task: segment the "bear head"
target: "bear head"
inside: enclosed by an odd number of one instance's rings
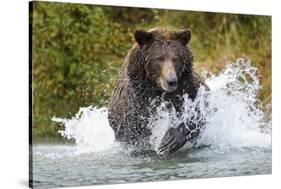
[[[166,29],[156,28],[148,31],[140,30],[135,30],[135,39],[136,43],[134,47],[135,53],[133,57],[133,61],[134,63],[129,71],[138,75],[142,70],[144,73],[146,78],[155,85],[156,85],[159,90],[166,92],[171,92],[176,90],[178,86],[178,83],[181,78],[184,71],[191,71],[192,67],[192,62],[193,58],[190,50],[187,45],[191,37],[191,33],[189,29],[177,31],[173,31]]]

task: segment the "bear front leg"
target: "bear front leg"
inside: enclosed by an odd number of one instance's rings
[[[187,141],[187,137],[190,132],[186,127],[184,123],[181,123],[178,127],[174,128],[172,127],[168,129],[166,133],[162,139],[158,149],[158,153],[163,155],[167,155],[176,151],[184,145]]]

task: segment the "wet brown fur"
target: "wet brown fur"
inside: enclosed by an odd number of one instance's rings
[[[151,104],[153,100],[162,97],[167,101],[171,102],[177,111],[180,112],[182,104],[182,99],[178,97],[186,93],[188,94],[189,98],[193,99],[196,97],[198,89],[204,83],[196,73],[194,73],[192,66],[193,57],[190,49],[186,45],[182,44],[177,32],[171,31],[167,29],[157,28],[149,31],[153,34],[153,39],[146,44],[142,46],[137,43],[130,49],[126,57],[120,73],[117,79],[116,84],[109,105],[109,122],[115,133],[116,139],[122,143],[129,144],[136,146],[140,146],[147,145],[152,131],[148,127],[149,119],[154,110]],[[163,54],[168,53],[169,59],[175,66],[178,79],[178,86],[176,90],[168,93],[162,90],[158,82],[157,82],[162,75],[163,70],[160,69],[153,62],[157,56],[162,56],[165,49],[169,49]]]

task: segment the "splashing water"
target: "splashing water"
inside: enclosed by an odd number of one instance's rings
[[[152,133],[150,141],[155,150],[159,144],[167,129],[191,118],[197,117],[196,121],[203,117],[206,123],[200,137],[194,147],[188,144],[167,158],[162,159],[150,157],[132,157],[115,143],[114,133],[109,124],[107,108],[82,107],[72,119],[53,118],[54,121],[64,125],[64,130],[58,131],[62,136],[75,141],[76,145],[46,144],[33,144],[33,150],[32,167],[34,187],[40,188],[99,184],[108,184],[147,181],[156,181],[174,179],[201,178],[265,174],[271,173],[271,122],[261,110],[260,103],[257,98],[257,94],[260,87],[256,69],[250,65],[250,62],[239,58],[237,61],[226,66],[224,70],[216,76],[206,72],[205,77],[206,83],[211,90],[205,90],[204,86],[199,89],[196,100],[191,101],[187,95],[183,95],[182,116],[177,116],[176,111],[165,102],[156,107],[156,112],[150,119],[149,127],[151,127]],[[198,148],[202,146],[209,146],[206,148]]]
[[[212,75],[206,79],[206,83],[211,89],[208,101],[210,108],[216,109],[216,112],[206,117],[208,123],[200,141],[198,142],[205,144],[211,144],[218,150],[224,151],[230,148],[241,148],[245,147],[264,148],[271,148],[271,121],[266,121],[266,116],[262,111],[257,98],[258,91],[260,88],[258,77],[256,72],[256,68],[250,66],[250,60],[238,59],[236,63],[228,64],[224,70],[217,76]]]
[[[65,130],[58,131],[62,136],[68,139],[74,139],[76,144],[79,148],[78,149],[84,152],[95,152],[102,151],[106,150],[112,146],[115,140],[113,131],[110,126],[107,118],[108,116],[108,112],[106,108],[99,108],[101,109],[90,107],[85,108],[80,108],[79,112],[72,119],[52,118],[53,121],[61,123],[65,126]]]
[[[256,72],[256,68],[252,67],[249,60],[239,59],[235,62],[227,65],[223,71],[219,74],[215,75],[205,72],[205,81],[211,91],[206,91],[204,87],[200,88],[195,102],[190,100],[187,95],[183,96],[184,100],[183,107],[184,112],[182,117],[178,118],[174,109],[166,109],[163,102],[157,109],[156,116],[152,117],[149,125],[152,129],[151,144],[157,149],[161,140],[169,126],[188,119],[193,116],[199,116],[197,108],[199,104],[200,113],[206,120],[206,124],[197,145],[211,145],[213,150],[220,152],[224,152],[232,148],[242,149],[245,148],[271,148],[271,122],[266,120],[266,116],[262,111],[257,98],[257,94],[260,87],[258,77]],[[68,139],[74,139],[77,146],[82,152],[98,152],[110,149],[117,144],[114,143],[114,133],[110,126],[108,121],[106,108],[99,108],[87,107],[85,108],[80,108],[79,112],[72,119],[53,118],[53,120],[64,125],[65,129],[59,132],[64,137]],[[208,104],[206,107],[204,99],[208,98]]]

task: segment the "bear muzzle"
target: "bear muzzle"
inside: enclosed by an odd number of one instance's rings
[[[161,87],[164,91],[169,92],[175,91],[177,89],[178,83],[177,75],[175,69],[175,68],[171,62],[166,62],[162,68],[161,72],[160,81]]]
[[[169,88],[177,88],[178,80],[177,82],[177,77],[175,76],[171,76],[171,77],[167,79],[167,83]]]

